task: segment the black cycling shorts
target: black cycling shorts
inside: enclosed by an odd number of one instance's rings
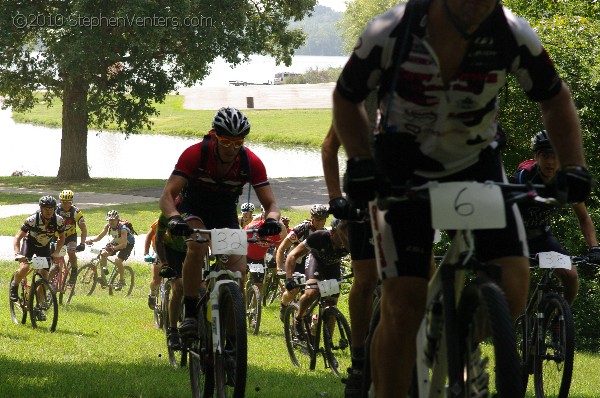
[[[349,251],[353,260],[363,260],[374,259],[375,255],[373,243],[371,226],[369,220],[362,222],[348,222],[348,227]]]
[[[558,240],[552,233],[548,231],[532,239],[529,239],[528,242],[529,250],[531,254],[536,254],[542,252],[547,252],[552,251],[567,255],[567,252]]]
[[[307,280],[312,279],[322,280],[335,279],[339,279],[341,276],[341,270],[339,262],[330,266],[322,266],[313,255],[309,253],[306,257],[305,262],[305,275]]]
[[[117,257],[121,259],[122,261],[126,261],[130,256],[134,248],[134,244],[132,243],[128,243],[126,247],[127,248],[122,249],[117,251]]]
[[[182,277],[182,269],[184,260],[186,256],[186,252],[177,251],[173,249],[167,245],[165,245],[165,253],[169,268],[173,269],[176,273],[176,277],[178,278]]]
[[[32,237],[28,235],[23,241],[21,248],[21,254],[27,258],[31,258],[35,255],[39,257],[51,257],[50,241],[46,246],[40,246],[37,240]]]

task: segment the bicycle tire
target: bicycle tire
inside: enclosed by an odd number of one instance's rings
[[[323,340],[326,359],[333,374],[339,377],[345,376],[347,369],[351,367],[352,363],[351,352],[351,332],[350,327],[344,315],[335,307],[328,307],[323,312],[323,319],[322,323],[323,331]],[[333,330],[330,329],[330,322],[331,317],[335,320]]]
[[[95,289],[97,284],[98,275],[97,272],[98,268],[95,262],[91,262],[81,267],[78,271],[77,278],[77,285],[82,292],[87,296],[91,296]]]
[[[273,272],[267,271],[271,273],[268,279],[264,285],[263,306],[267,306],[273,303],[277,298],[281,297],[283,285],[280,284],[280,280],[278,276]]]
[[[11,317],[14,323],[19,324],[19,323],[24,324],[26,323],[29,303],[28,297],[28,293],[25,288],[25,279],[21,280],[18,289],[18,295],[19,299],[15,302],[10,299],[10,287],[13,283],[14,279],[14,274],[13,274],[10,281],[9,288],[9,295],[10,311]]]
[[[305,369],[310,369],[310,366],[314,352],[313,346],[310,342],[308,338],[302,339],[297,335],[295,324],[295,314],[298,309],[298,303],[292,302],[287,307],[284,314],[284,333],[286,341],[286,345],[292,364],[297,367]]]
[[[170,285],[165,288],[165,295],[160,309],[161,315],[161,326],[166,335],[170,324],[169,308],[171,297]]]
[[[257,286],[251,283],[249,278],[249,283],[247,283],[246,288],[246,313],[248,325],[247,328],[248,332],[256,335],[259,333],[261,318],[262,309],[260,292]]]
[[[50,332],[54,332],[56,329],[58,318],[58,304],[56,295],[53,288],[47,280],[41,277],[37,277],[34,281],[29,299],[29,306],[30,318],[33,328],[39,328],[48,324],[47,328]],[[38,289],[41,290],[42,294],[38,294]],[[43,315],[44,319],[41,318]]]
[[[204,303],[198,306],[197,318],[198,316],[198,339],[185,342],[184,343],[189,353],[189,369],[192,398],[212,397],[214,392],[214,363],[212,349],[212,344],[211,323],[208,321]]]
[[[541,336],[543,340],[536,343],[538,350],[535,354],[534,367],[534,380],[536,397],[543,398],[547,397],[568,398],[573,372],[574,350],[574,327],[572,313],[568,304],[562,296],[556,293],[549,293],[543,297],[538,308],[544,316],[543,321],[538,324],[542,331],[536,335]]]
[[[530,349],[531,339],[531,327],[533,323],[531,322],[529,314],[523,312],[517,319],[515,326],[517,349],[518,354],[521,359],[522,370],[523,370],[521,379],[524,391],[527,389],[529,375],[533,375],[534,357]]]
[[[70,276],[72,268],[71,265],[70,260],[68,260],[64,267],[63,272],[61,285],[61,289],[59,295],[59,303],[65,305],[69,304],[73,296],[73,292],[76,284],[76,280],[74,284],[69,283]],[[66,296],[66,301],[62,298]]]
[[[236,283],[224,283],[219,288],[218,295],[219,317],[219,339],[222,345],[221,352],[217,352],[215,356],[215,390],[217,398],[233,397],[238,398],[243,398],[245,394],[247,369],[247,333],[244,300],[241,289]]]
[[[376,328],[379,323],[381,313],[380,312],[381,285],[377,285],[374,294],[372,309],[372,313],[369,326],[369,330],[365,342],[365,358],[363,370],[363,383],[361,395],[362,398],[368,398],[368,392],[370,388],[372,380],[371,377],[371,348],[370,350],[373,335]],[[409,395],[410,398],[418,398],[418,395]]]
[[[134,287],[135,277],[133,269],[129,266],[123,265],[124,278],[125,286],[119,288],[120,276],[119,272],[113,272],[108,283],[109,287],[109,295],[113,295],[130,296]]]
[[[163,307],[164,307],[163,303],[165,299],[166,294],[166,286],[163,285],[167,282],[162,281],[160,286],[156,297],[156,301],[153,310],[153,323],[157,329],[163,329],[164,322],[163,319]]]
[[[488,369],[495,370],[495,383],[498,396],[503,398],[524,397],[523,383],[514,383],[522,378],[521,361],[517,352],[515,330],[506,299],[502,291],[498,285],[486,278],[479,277],[465,287],[460,300],[457,315],[457,323],[459,332],[461,359],[465,377],[464,383],[466,392],[470,394],[476,395],[490,389]],[[492,335],[487,340],[492,342],[495,366],[487,362],[491,357],[484,358],[481,349],[481,341],[487,331]]]

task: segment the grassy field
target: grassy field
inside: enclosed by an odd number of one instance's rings
[[[251,123],[252,129],[247,141],[252,142],[303,145],[317,147],[321,144],[329,128],[331,121],[331,110],[325,109],[315,109],[311,110],[299,109],[297,110],[244,110]],[[211,127],[212,119],[216,110],[188,110],[183,108],[184,97],[180,95],[169,95],[163,104],[155,104],[159,113],[158,117],[150,118],[153,124],[151,130],[142,133],[184,136],[198,136],[206,133]],[[57,100],[49,108],[47,103],[39,103],[30,112],[24,113],[13,112],[13,119],[20,123],[28,123],[53,127],[60,127],[62,122],[62,103]],[[110,125],[109,130],[116,130],[116,125]]]

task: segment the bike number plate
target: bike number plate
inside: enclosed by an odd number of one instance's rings
[[[31,259],[31,264],[34,269],[42,269],[49,268],[49,264],[47,258],[43,257],[35,257]]]
[[[538,258],[539,268],[559,269],[572,269],[572,265],[570,257],[554,251],[548,252],[541,252],[537,254]]]
[[[503,195],[499,186],[491,184],[472,182],[449,182],[445,183],[433,183],[429,188],[431,204],[432,224],[433,228],[438,229],[465,230],[490,229],[500,229],[506,226],[505,208]]]
[[[262,264],[254,263],[249,263],[248,266],[250,272],[255,273],[263,273],[264,271],[264,267]]]
[[[247,239],[247,232],[237,229],[223,228],[225,229],[211,229],[211,248],[213,254],[240,255],[246,255],[248,246]]]
[[[333,296],[331,295],[339,294],[340,291],[339,286],[339,282],[335,279],[329,279],[331,280],[318,281],[317,283],[319,288],[319,292],[322,297]]]

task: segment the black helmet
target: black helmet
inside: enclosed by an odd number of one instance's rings
[[[56,207],[57,203],[56,199],[53,196],[48,195],[41,197],[39,200],[39,206],[42,207],[48,207],[52,206]]]
[[[250,124],[246,116],[242,112],[235,108],[229,107],[223,107],[217,111],[213,119],[212,127],[219,136],[226,136],[236,138],[244,138],[250,131]]]
[[[310,213],[313,218],[314,217],[323,218],[327,218],[329,214],[328,210],[328,206],[321,204],[315,204],[311,206]]]
[[[532,138],[531,143],[532,150],[535,152],[541,151],[548,152],[555,152],[552,146],[548,135],[546,130],[541,130]]]

